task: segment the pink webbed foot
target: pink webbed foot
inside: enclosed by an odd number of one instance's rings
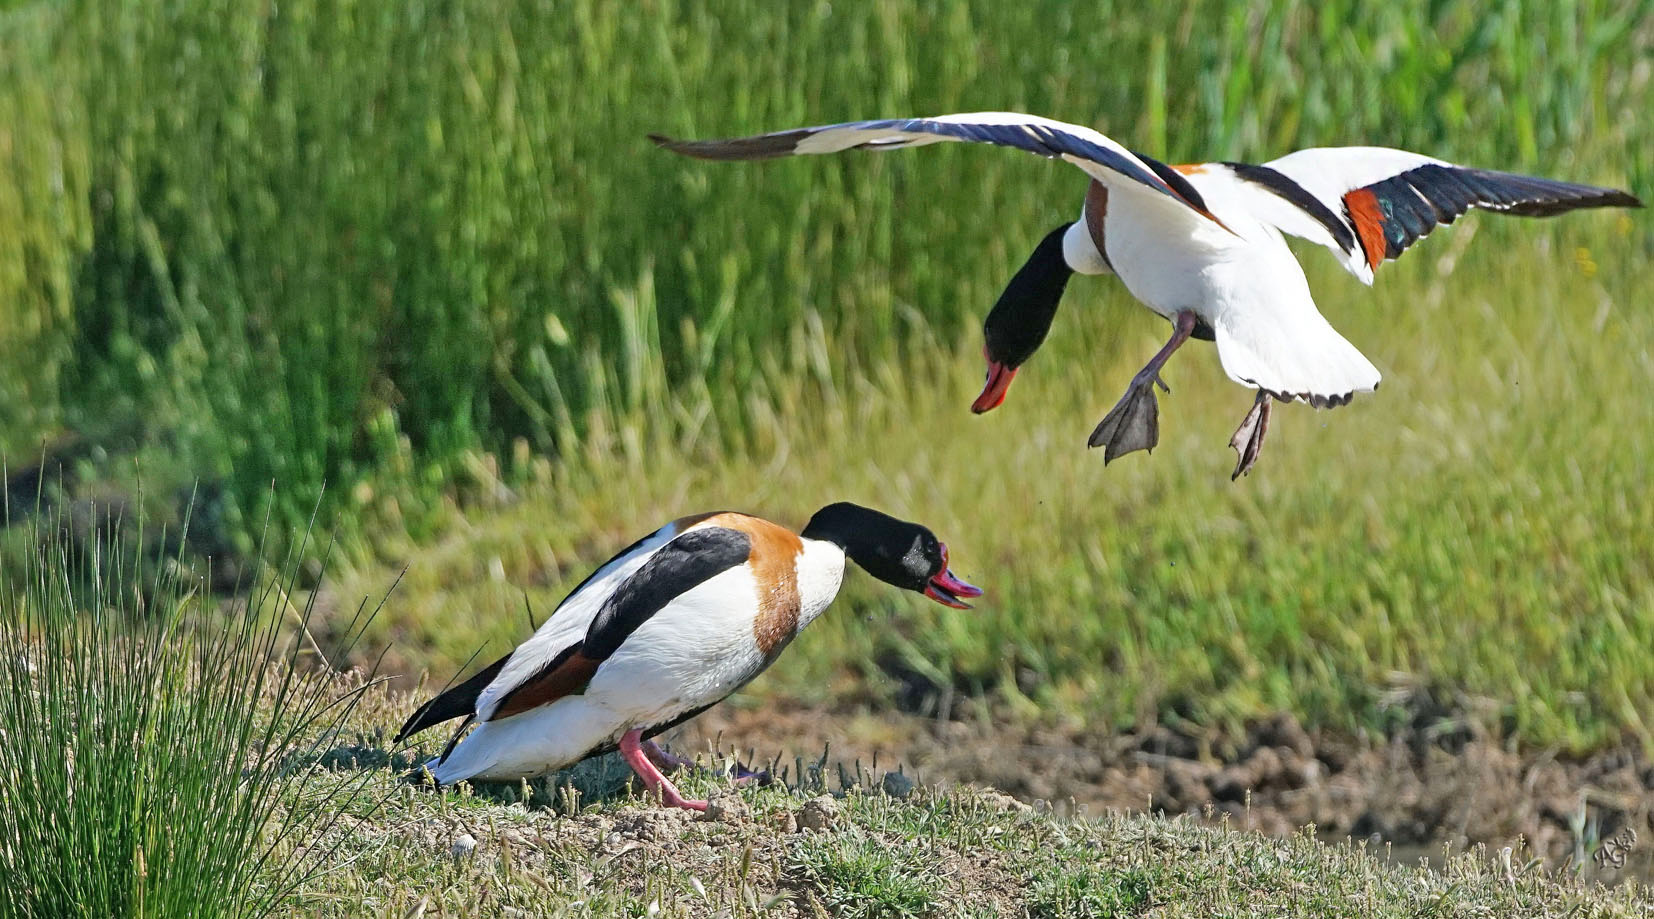
[[[681,808],[704,812],[708,808],[705,800],[685,799],[672,783],[659,770],[646,753],[641,739],[642,729],[635,729],[626,732],[619,741],[619,748],[623,758],[638,776],[650,793],[659,795],[664,806]]]

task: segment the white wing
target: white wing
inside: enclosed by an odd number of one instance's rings
[[[1022,113],[980,112],[917,118],[872,120],[802,128],[732,139],[685,141],[650,135],[659,146],[684,155],[711,160],[761,159],[793,155],[834,153],[853,149],[888,150],[927,145],[945,141],[984,143],[1010,147],[1072,163],[1114,191],[1133,193],[1146,191],[1180,205],[1188,213],[1216,222],[1192,186],[1169,167],[1141,154],[1136,154],[1091,128]]]

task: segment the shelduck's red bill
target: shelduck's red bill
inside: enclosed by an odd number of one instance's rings
[[[997,407],[1002,404],[1017,370],[997,361],[989,361],[986,382],[984,388],[971,407],[972,412],[978,414],[984,413]]]
[[[982,590],[960,579],[949,570],[943,572],[933,577],[924,591],[925,596],[946,606],[957,609],[970,609],[971,605],[961,598],[977,598],[984,594]]]
[[[957,609],[968,609],[972,607],[962,600],[983,596],[983,590],[960,579],[947,566],[947,549],[944,543],[941,548],[943,566],[942,571],[931,578],[924,592],[925,596],[946,606]]]

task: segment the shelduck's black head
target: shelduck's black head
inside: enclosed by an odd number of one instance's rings
[[[972,406],[972,412],[980,414],[1001,405],[1018,368],[1043,344],[1054,319],[1060,299],[1073,272],[1064,257],[1063,244],[1065,234],[1072,224],[1064,224],[1047,234],[1011,280],[984,321],[984,356],[988,365],[985,387]]]
[[[929,529],[852,503],[841,502],[824,507],[814,515],[802,534],[806,538],[834,543],[844,550],[848,558],[875,577],[900,588],[919,592],[944,605],[960,609],[971,608],[962,600],[981,596],[983,592],[955,576],[948,567],[948,550]]]

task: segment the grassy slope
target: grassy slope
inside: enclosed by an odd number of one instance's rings
[[[1548,227],[1475,216],[1386,269],[1372,292],[1346,279],[1317,251],[1307,253],[1326,310],[1388,375],[1383,389],[1337,411],[1281,410],[1261,467],[1239,484],[1226,481],[1233,454],[1222,445],[1248,403],[1203,347],[1180,356],[1168,373],[1161,449],[1104,467],[1082,438],[1165,328],[1136,308],[1112,280],[1077,282],[1053,343],[1019,378],[1005,407],[981,419],[965,411],[979,381],[974,332],[914,336],[914,362],[866,376],[839,362],[822,369],[830,385],[800,384],[787,372],[754,399],[754,438],[744,451],[708,449],[708,431],[661,444],[655,429],[621,427],[522,486],[509,503],[472,507],[430,544],[386,541],[378,553],[409,570],[385,620],[397,672],[430,665],[440,682],[484,640],[484,661],[526,635],[524,591],[540,619],[595,564],[665,518],[701,508],[747,507],[799,525],[818,504],[848,496],[924,520],[949,542],[960,569],[991,591],[975,612],[958,614],[895,594],[862,577],[755,690],[827,697],[890,685],[867,662],[893,654],[936,679],[1022,698],[1099,727],[1176,714],[1207,726],[1283,708],[1328,727],[1382,724],[1388,691],[1423,688],[1534,744],[1583,748],[1629,735],[1649,741],[1644,715],[1654,704],[1654,550],[1648,542],[1654,507],[1638,497],[1653,460],[1654,317],[1641,307],[1654,280],[1639,253],[1644,223],[1598,213],[1556,227],[1602,241],[1588,253],[1558,246]],[[367,564],[340,591],[349,599],[382,589],[390,572]],[[800,336],[778,351],[810,368],[822,346]],[[371,517],[395,505],[390,495],[362,506]]]
[[[1310,830],[1286,840],[1144,816],[1057,817],[991,791],[921,787],[900,798],[884,794],[885,780],[858,767],[824,777],[808,763],[791,773],[796,786],[735,790],[708,774],[682,777],[681,787],[694,795],[712,794],[724,811],[709,821],[654,807],[621,791],[626,769],[613,757],[582,766],[572,785],[590,793],[578,798],[537,783],[524,804],[521,787],[487,786],[434,795],[376,780],[386,799],[382,810],[347,828],[340,868],[301,892],[299,913],[312,916],[558,915],[967,917],[1294,916],[1643,916],[1653,903],[1649,889],[1633,882],[1610,889],[1541,869],[1522,852],[1451,854],[1428,868],[1394,864],[1347,841],[1318,841]],[[826,828],[798,832],[810,804],[830,787],[836,797]],[[402,699],[376,692],[367,709],[389,702],[381,720],[395,719]],[[449,854],[462,833],[478,843],[465,858]]]
[[[359,860],[308,889],[301,913],[316,916],[380,916],[439,915],[634,915],[689,916],[911,916],[1156,917],[1263,916],[1633,916],[1646,914],[1650,894],[1641,887],[1580,885],[1524,865],[1518,852],[1512,876],[1485,853],[1454,856],[1438,869],[1392,866],[1346,843],[1325,844],[1306,834],[1283,840],[1134,815],[1075,821],[1027,811],[1002,796],[967,791],[925,791],[900,802],[878,794],[853,794],[839,801],[840,818],[828,832],[786,832],[805,797],[778,790],[741,793],[748,813],[722,822],[692,821],[686,813],[662,814],[641,801],[612,801],[571,817],[470,799],[401,799],[356,829]],[[449,846],[463,832],[480,841],[473,857],[454,859]]]

